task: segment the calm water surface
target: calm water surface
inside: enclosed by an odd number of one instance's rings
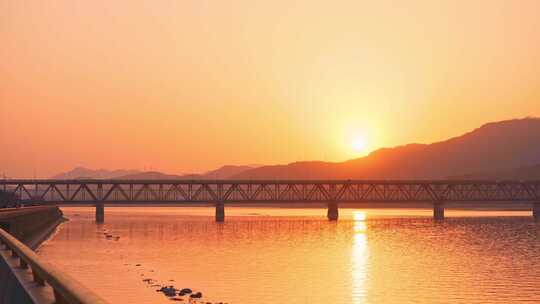
[[[329,223],[324,217],[325,209],[227,208],[226,223],[214,223],[213,208],[135,207],[111,207],[106,209],[106,224],[94,224],[94,208],[73,207],[62,209],[70,221],[62,225],[54,236],[38,250],[41,256],[77,278],[84,284],[112,303],[171,303],[171,299],[156,290],[159,285],[173,285],[178,288],[189,287],[204,294],[202,302],[255,303],[510,303],[522,302],[540,303],[540,223],[535,223],[528,212],[446,212],[451,216],[442,223],[433,222],[430,210],[366,210],[342,209],[339,223]],[[112,234],[108,239],[104,233]]]

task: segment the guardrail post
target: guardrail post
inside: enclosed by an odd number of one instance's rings
[[[68,303],[62,295],[55,289],[53,289],[53,291],[55,299],[55,304],[68,304]]]
[[[224,202],[223,201],[219,201],[216,203],[216,207],[215,218],[216,222],[224,222],[225,216]]]
[[[540,202],[534,202],[532,208],[533,218],[536,220],[540,221]]]
[[[339,217],[338,203],[334,201],[328,203],[327,216],[328,220],[333,221],[337,221]]]
[[[27,269],[28,268],[28,264],[26,262],[23,258],[20,258],[20,267],[24,269]]]
[[[433,202],[433,218],[436,220],[443,220],[444,218],[444,203],[441,201],[437,201]]]
[[[39,285],[44,286],[45,284],[45,282],[44,281],[34,269],[32,269],[32,273],[34,282],[35,282]]]

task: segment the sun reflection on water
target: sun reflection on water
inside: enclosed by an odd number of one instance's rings
[[[360,211],[354,211],[353,214],[353,218],[354,222],[353,226],[355,233],[360,232],[365,232],[367,228],[365,221],[366,217],[366,212]]]
[[[366,236],[367,225],[365,221],[366,217],[366,213],[361,211],[355,211],[353,214],[353,229],[354,229],[352,253],[351,257],[352,287],[352,303],[366,303],[366,298],[367,294],[366,289],[367,272],[368,252],[367,234]]]

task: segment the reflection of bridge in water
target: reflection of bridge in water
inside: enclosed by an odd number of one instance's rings
[[[458,181],[446,180],[430,181],[424,180],[420,181],[346,180],[25,180],[11,179],[13,180],[0,180],[0,189],[13,192],[21,199],[56,204],[92,204],[96,206],[96,222],[104,222],[104,207],[106,203],[123,204],[150,204],[187,203],[216,204],[216,221],[223,221],[225,214],[224,208],[226,203],[277,203],[293,205],[297,203],[323,203],[328,205],[327,215],[329,220],[338,220],[338,203],[373,203],[373,208],[378,203],[398,203],[402,206],[413,203],[430,203],[433,207],[433,215],[435,219],[444,219],[444,204],[452,202],[472,203],[482,203],[503,202],[509,207],[514,203],[531,203],[534,219],[540,219],[540,181]]]

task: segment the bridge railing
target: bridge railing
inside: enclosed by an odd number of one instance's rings
[[[0,243],[6,247],[1,249],[11,251],[11,257],[19,259],[19,265],[21,268],[28,269],[32,272],[34,281],[39,285],[44,286],[47,284],[53,289],[55,298],[55,303],[64,304],[106,304],[107,302],[66,274],[61,272],[53,266],[41,260],[36,253],[29,248],[17,239],[4,230],[0,228]]]

